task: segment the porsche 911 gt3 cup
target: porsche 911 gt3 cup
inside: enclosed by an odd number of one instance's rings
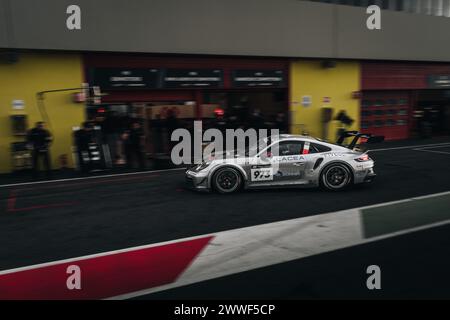
[[[186,181],[192,189],[208,191],[214,190],[220,193],[232,193],[244,188],[280,187],[287,186],[322,187],[326,189],[335,191],[344,189],[350,185],[364,183],[373,181],[376,175],[374,171],[374,162],[365,151],[356,145],[360,138],[364,138],[369,143],[382,141],[384,137],[375,137],[352,131],[353,132],[345,132],[336,144],[329,143],[309,136],[291,135],[281,135],[272,141],[269,137],[265,147],[253,156],[249,156],[245,153],[234,152],[233,156],[219,159],[212,159],[192,167],[186,171]],[[347,137],[353,137],[353,141],[347,147],[342,144]],[[277,150],[276,154],[272,150]]]

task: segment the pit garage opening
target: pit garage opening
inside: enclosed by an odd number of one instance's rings
[[[136,121],[143,130],[142,147],[147,160],[151,163],[165,161],[170,164],[170,152],[173,144],[170,140],[171,133],[178,128],[184,128],[193,131],[194,120],[203,120],[203,130],[213,127],[220,129],[277,128],[284,132],[288,132],[289,98],[288,59],[270,58],[194,56],[159,56],[144,54],[121,54],[89,53],[84,56],[86,80],[90,85],[97,85],[106,95],[101,99],[103,104],[87,107],[87,118],[104,128],[107,144],[111,150],[113,165],[124,165],[124,156],[120,154],[121,134]]]
[[[414,117],[416,121],[416,131],[423,137],[441,136],[450,134],[450,89],[448,90],[425,90],[417,92],[417,99],[416,108],[414,112]]]

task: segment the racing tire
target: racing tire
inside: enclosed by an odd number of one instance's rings
[[[232,193],[237,191],[241,188],[242,182],[242,178],[240,173],[236,169],[228,167],[224,167],[226,168],[221,168],[216,171],[213,176],[212,183],[214,190],[218,192],[223,194],[227,194]]]
[[[342,163],[332,163],[324,168],[321,173],[320,178],[320,184],[322,188],[327,190],[334,191],[340,191],[345,189],[351,184],[353,179],[353,175],[351,169],[346,165]]]

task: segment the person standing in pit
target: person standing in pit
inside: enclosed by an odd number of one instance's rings
[[[84,122],[81,129],[75,132],[75,141],[77,148],[78,159],[81,171],[86,174],[90,172],[93,168],[92,167],[92,162],[90,158],[89,150],[89,146],[93,141],[93,131],[92,133],[93,124],[89,122]]]
[[[256,108],[253,111],[253,112],[250,117],[250,128],[252,128],[256,130],[263,129],[264,127],[264,119],[261,113],[260,109]]]
[[[280,134],[284,134],[288,133],[288,125],[285,113],[281,112],[278,112],[276,116],[275,122],[275,126],[277,130],[278,129]]]
[[[28,145],[31,150],[32,154],[33,178],[37,178],[38,174],[39,164],[39,160],[42,158],[45,171],[48,179],[51,175],[50,153],[49,149],[52,141],[52,136],[50,132],[45,129],[45,122],[37,122],[35,127],[28,132],[27,137],[27,141]]]
[[[144,135],[142,127],[139,122],[136,121],[132,123],[131,127],[124,135],[124,139],[126,159],[128,167],[131,168],[133,167],[133,158],[136,158],[137,161],[141,170],[145,169],[145,158],[144,153],[142,149],[142,140]]]

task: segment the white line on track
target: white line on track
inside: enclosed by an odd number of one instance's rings
[[[128,176],[148,174],[155,173],[164,172],[177,171],[186,170],[186,168],[175,168],[173,169],[154,170],[150,171],[144,171],[128,173],[121,173],[115,174],[103,175],[88,177],[71,178],[63,179],[51,180],[32,182],[9,184],[0,185],[0,188],[12,187],[21,186],[34,185],[47,184],[59,182],[67,182],[84,180],[88,180],[106,178],[113,177]]]
[[[419,148],[413,149],[415,151],[427,152],[434,153],[450,155],[450,152],[441,151],[429,150],[430,149],[434,149],[448,147],[450,146],[444,146],[440,145],[442,146],[431,146]]]
[[[396,150],[409,149],[413,149],[423,147],[441,147],[450,146],[450,142],[445,142],[447,143],[428,144],[420,145],[416,145],[397,147],[387,148],[375,149],[371,149],[367,152],[376,152],[385,151]]]
[[[450,155],[450,152],[437,151],[424,149],[412,149],[415,151],[427,152],[432,153],[445,154]]]

